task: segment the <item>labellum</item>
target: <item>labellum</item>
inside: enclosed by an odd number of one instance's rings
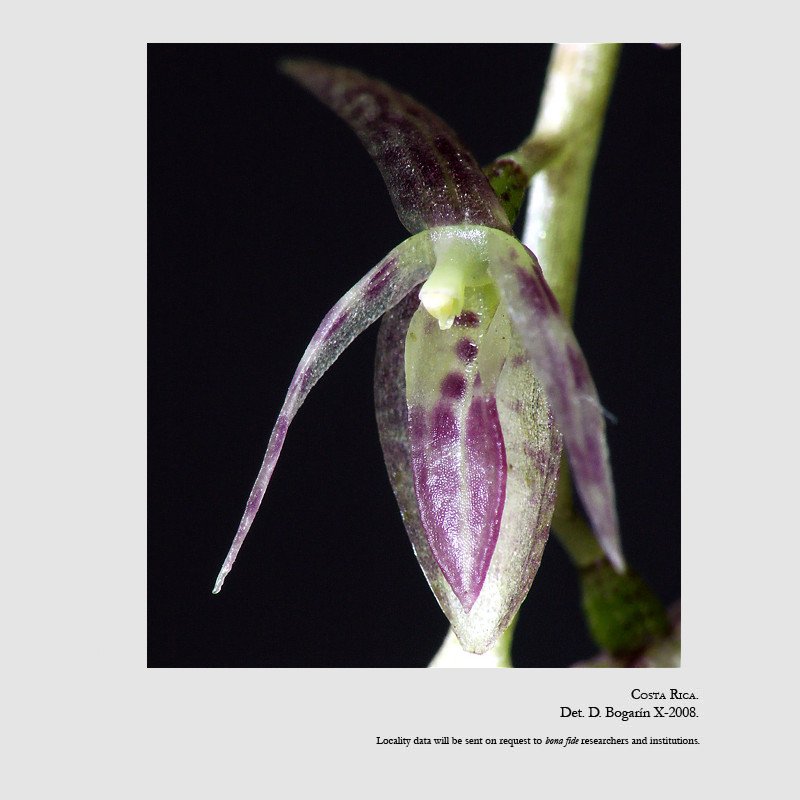
[[[292,419],[313,385],[358,334],[381,316],[374,385],[378,428],[388,473],[415,554],[433,592],[465,650],[486,652],[505,630],[531,587],[548,536],[563,441],[567,445],[576,486],[599,542],[617,569],[623,567],[602,412],[585,360],[546,283],[534,255],[513,237],[506,212],[473,157],[440,119],[408,97],[353,70],[305,61],[284,63],[283,70],[339,114],[359,136],[383,174],[399,216],[412,234],[348,292],[322,321],[295,373],[239,528],[213,591],[219,591],[261,503]]]
[[[434,593],[465,649],[484,653],[505,629],[529,590],[541,560],[553,510],[561,444],[546,398],[498,300],[476,296],[448,331],[441,331],[412,295],[385,316],[380,328],[375,378],[375,394],[378,425],[387,468],[415,554]]]

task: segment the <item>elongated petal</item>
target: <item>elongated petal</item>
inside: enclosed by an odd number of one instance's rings
[[[555,489],[561,452],[561,437],[554,425],[542,388],[537,384],[525,355],[501,309],[492,322],[499,337],[506,336],[510,343],[501,363],[494,398],[505,449],[505,489],[502,515],[489,565],[476,599],[466,608],[441,567],[424,524],[415,486],[413,435],[410,430],[404,359],[408,330],[419,300],[412,294],[384,317],[379,334],[375,379],[376,416],[387,469],[414,552],[430,586],[465,651],[485,653],[507,627],[528,592],[540,563],[555,503]],[[455,343],[458,359],[477,362],[481,357],[481,343],[491,347],[485,340],[476,344],[468,325],[463,325]],[[485,466],[493,459],[480,459]],[[488,360],[484,368],[489,372]]]
[[[500,292],[513,325],[523,343],[550,402],[556,422],[563,434],[577,491],[599,543],[615,568],[621,572],[625,567],[620,542],[614,490],[602,411],[597,392],[582,351],[545,280],[535,256],[516,240],[497,231],[486,229],[487,255],[490,272]]]
[[[408,96],[383,83],[351,69],[307,60],[286,60],[280,67],[342,118],[356,133],[381,171],[401,222],[412,233],[431,227],[465,222],[493,227],[510,232],[509,221],[500,202],[473,156],[461,143],[456,135],[440,118]]]
[[[313,386],[355,338],[383,314],[402,299],[431,273],[434,262],[434,253],[427,233],[420,233],[404,242],[390,253],[340,300],[325,317],[304,354],[291,381],[284,403],[272,432],[263,462],[247,502],[245,511],[234,539],[215,584],[214,593],[219,592],[227,575],[230,571],[262,501],[283,445],[289,425]]]

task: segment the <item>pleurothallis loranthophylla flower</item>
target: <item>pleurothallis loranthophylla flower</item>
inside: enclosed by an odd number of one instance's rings
[[[351,125],[381,171],[400,220],[411,233],[343,297],[324,318],[296,369],[235,537],[213,589],[219,593],[262,502],[292,420],[315,383],[359,334],[381,317],[375,373],[376,417],[387,469],[414,552],[430,586],[464,649],[479,654],[489,649],[507,627],[531,587],[549,534],[563,440],[578,493],[598,541],[614,567],[624,569],[602,409],[582,352],[541,272],[536,256],[515,238],[502,203],[477,163],[444,122],[409,97],[354,70],[310,61],[287,61],[281,68]]]

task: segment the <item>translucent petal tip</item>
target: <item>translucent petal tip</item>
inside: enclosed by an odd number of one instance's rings
[[[606,553],[614,569],[618,574],[622,574],[627,570],[627,566],[625,560],[619,547],[615,547],[613,550],[610,548],[606,548]]]

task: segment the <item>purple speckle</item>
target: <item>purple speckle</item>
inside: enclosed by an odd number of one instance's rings
[[[381,282],[383,280],[396,264],[396,258],[388,259],[383,265],[382,264],[370,279],[369,284],[371,286]]]
[[[551,452],[547,448],[537,447],[526,441],[524,448],[525,455],[528,460],[542,476],[545,476],[550,464]]]
[[[439,404],[433,409],[431,432],[431,439],[434,446],[442,446],[448,443],[455,442],[459,435],[457,422],[454,414],[450,408],[444,404]]]
[[[427,428],[425,417],[425,410],[419,406],[413,406],[409,408],[409,434],[413,442],[419,442],[425,437]]]
[[[348,319],[350,315],[349,311],[344,311],[340,316],[333,321],[327,333],[327,338],[331,337],[334,334],[341,328]]]
[[[574,448],[571,457],[574,473],[584,487],[588,484],[594,484],[602,486],[607,474],[607,458],[600,433],[586,437],[580,450]]]
[[[535,255],[530,249],[523,245],[531,260],[533,269],[537,280],[541,283],[543,293],[552,311],[556,314],[561,314],[560,306],[544,276],[538,261]]]
[[[521,399],[515,397],[510,403],[510,408],[512,412],[518,415],[522,415],[525,411],[526,405]]]
[[[516,271],[516,275],[519,287],[520,294],[525,302],[539,314],[546,316],[553,312],[547,296],[544,291],[544,281],[538,281],[523,268],[519,267]]]
[[[335,307],[329,313],[314,335],[312,342],[318,344],[329,341],[343,326],[350,316],[350,312],[346,310],[339,313]]]
[[[480,320],[478,315],[472,311],[464,311],[454,319],[454,326],[459,327],[466,327],[471,328],[478,327]]]
[[[309,389],[310,384],[312,377],[312,372],[308,369],[304,369],[298,376],[299,392],[304,395]]]
[[[397,262],[397,258],[392,258],[382,265],[371,278],[366,286],[365,296],[367,300],[371,300],[380,295],[390,282],[393,276]]]
[[[572,346],[568,346],[566,350],[571,369],[574,377],[576,391],[586,391],[590,384],[590,378],[585,361],[581,353]]]
[[[521,367],[527,363],[528,359],[525,355],[519,354],[513,356],[511,362],[511,366],[515,368]]]
[[[280,414],[274,427],[274,435],[276,439],[284,439],[288,430],[289,420],[285,414]]]
[[[450,372],[442,381],[440,389],[442,397],[455,400],[463,398],[466,391],[466,381],[462,374],[455,372]]]
[[[477,355],[478,347],[473,341],[467,338],[463,338],[458,341],[455,349],[457,357],[465,363],[469,363],[473,361]]]

